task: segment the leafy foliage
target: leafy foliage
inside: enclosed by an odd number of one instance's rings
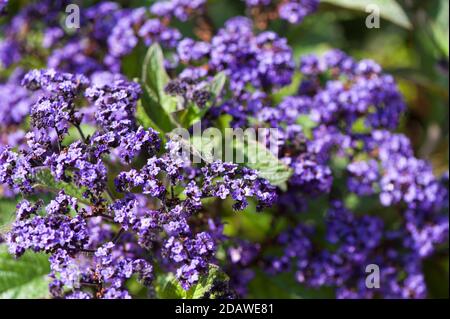
[[[154,44],[149,49],[143,63],[141,83],[142,81],[143,91],[142,106],[151,122],[153,127],[158,130],[166,133],[172,131],[176,126],[172,115],[177,109],[179,100],[175,97],[167,95],[164,91],[165,87],[170,79],[164,67],[164,58],[162,50],[158,44]]]
[[[250,139],[245,140],[237,139],[236,142],[236,151],[244,154],[245,161],[244,165],[249,167],[258,171],[259,176],[268,180],[271,184],[276,186],[285,187],[285,184],[289,179],[292,174],[292,170],[283,163],[263,145],[259,141]]]
[[[53,192],[58,192],[63,189],[67,195],[77,198],[81,201],[85,200],[83,193],[87,190],[81,186],[81,188],[76,186],[71,183],[68,183],[60,181],[56,181],[49,170],[44,169],[39,171],[34,175],[38,183],[34,186],[35,188]]]
[[[158,299],[199,299],[207,297],[210,299],[215,299],[217,292],[214,291],[214,286],[218,283],[227,283],[229,279],[227,275],[216,265],[210,264],[208,274],[200,278],[199,282],[188,290],[187,291],[182,288],[175,276],[171,273],[159,275],[156,281],[155,287]]]
[[[8,299],[39,298],[45,298],[49,296],[47,275],[49,271],[49,264],[46,255],[28,252],[18,260],[16,260],[9,254],[5,245],[0,245],[0,299],[4,298]]]
[[[369,5],[374,5],[379,8],[381,17],[382,17],[404,28],[411,29],[412,25],[408,17],[400,5],[394,0],[322,0],[323,2],[350,9],[362,11],[366,12]]]
[[[394,76],[410,109],[402,115],[400,124],[394,133],[403,133],[411,139],[411,153],[406,156],[413,160],[430,160],[435,176],[448,171],[448,65],[449,47],[448,43],[449,29],[448,0],[426,1],[374,0],[321,0],[320,8],[313,17],[308,17],[300,24],[289,24],[278,19],[272,20],[272,17],[279,17],[279,12],[270,12],[279,4],[291,2],[294,6],[303,1],[291,0],[287,1],[275,0],[268,1],[277,4],[266,8],[245,8],[245,1],[207,1],[208,5],[205,14],[185,22],[183,18],[171,19],[184,11],[182,7],[162,18],[164,24],[158,25],[154,22],[159,19],[149,12],[145,19],[152,17],[156,32],[145,37],[140,29],[147,22],[140,19],[139,14],[133,15],[135,8],[142,6],[147,9],[156,1],[140,0],[131,1],[117,1],[120,7],[125,8],[119,28],[113,34],[93,35],[97,31],[101,31],[104,20],[106,30],[118,21],[109,21],[108,16],[94,14],[91,21],[86,21],[87,29],[71,30],[63,26],[60,8],[55,15],[59,20],[52,21],[51,26],[61,26],[65,33],[52,47],[42,48],[44,39],[52,36],[46,29],[47,19],[37,22],[33,20],[34,11],[23,19],[31,25],[36,25],[36,30],[11,30],[7,25],[13,16],[22,11],[32,1],[10,1],[6,15],[0,10],[0,21],[2,32],[0,36],[0,89],[11,80],[18,69],[46,68],[48,61],[61,59],[60,70],[72,73],[84,73],[88,79],[98,67],[102,71],[111,68],[105,61],[114,56],[112,64],[119,63],[112,73],[119,71],[129,79],[139,83],[143,92],[139,101],[131,107],[137,106],[135,117],[138,123],[147,129],[152,128],[159,132],[161,136],[171,137],[170,132],[176,128],[190,128],[207,116],[208,123],[217,113],[206,114],[214,106],[220,106],[223,101],[236,98],[239,93],[233,92],[233,81],[247,82],[244,89],[248,94],[259,93],[267,94],[263,103],[270,107],[275,107],[284,102],[286,97],[300,96],[299,89],[309,75],[298,72],[298,62],[301,56],[311,53],[316,56],[332,48],[340,48],[348,54],[361,60],[372,59],[381,65],[384,71]],[[319,195],[309,194],[305,187],[311,184],[294,183],[309,175],[314,183],[316,176],[328,172],[312,170],[309,166],[295,166],[291,164],[295,171],[283,163],[263,145],[255,140],[233,142],[233,150],[244,155],[246,166],[258,170],[259,176],[265,178],[278,187],[277,192],[281,198],[277,206],[258,212],[255,201],[249,201],[247,208],[241,213],[233,212],[233,201],[229,198],[219,202],[216,198],[202,198],[201,202],[203,206],[199,214],[190,217],[189,226],[196,231],[201,228],[213,227],[212,222],[221,221],[227,241],[218,240],[217,250],[211,250],[211,259],[201,265],[213,262],[235,270],[243,270],[253,272],[254,278],[245,288],[249,293],[241,296],[257,298],[335,298],[339,293],[339,289],[344,281],[349,283],[348,287],[343,286],[350,295],[358,290],[354,285],[359,268],[346,263],[353,256],[349,251],[364,248],[366,242],[376,241],[379,231],[364,238],[372,229],[378,229],[376,223],[372,224],[373,228],[364,228],[364,224],[357,223],[362,219],[369,224],[376,219],[382,221],[386,226],[386,230],[403,229],[407,233],[411,228],[405,228],[404,223],[410,223],[422,241],[424,246],[436,246],[432,255],[420,258],[416,261],[392,261],[401,263],[392,267],[399,271],[398,276],[387,280],[404,281],[409,270],[422,269],[406,280],[413,283],[405,289],[408,298],[415,291],[426,291],[428,297],[437,298],[448,297],[448,275],[449,271],[448,252],[448,243],[436,245],[431,235],[435,221],[429,218],[433,214],[425,214],[413,221],[405,219],[405,203],[401,202],[385,207],[380,205],[380,186],[378,182],[373,182],[370,176],[379,171],[371,166],[364,172],[364,166],[356,166],[354,183],[361,186],[363,180],[368,180],[368,185],[374,187],[374,192],[369,195],[361,195],[354,193],[362,190],[358,188],[349,191],[349,166],[351,162],[368,161],[378,156],[380,144],[369,153],[360,152],[365,145],[359,141],[347,149],[348,157],[339,157],[334,153],[340,145],[335,145],[329,153],[331,159],[328,161],[318,156],[321,163],[330,168],[332,180],[329,193]],[[142,264],[138,265],[142,273],[136,272],[127,282],[129,292],[134,297],[148,297],[154,287],[157,298],[186,299],[211,298],[222,297],[216,290],[218,282],[229,285],[229,278],[218,266],[209,264],[209,268],[201,270],[200,280],[188,290],[184,290],[180,284],[181,279],[167,269],[160,269],[157,261],[152,265],[159,270],[154,274]],[[20,259],[16,260],[8,254],[5,245],[0,245],[0,298],[49,298],[46,275],[49,270],[47,256],[28,252]],[[319,289],[307,288],[307,278],[296,282],[300,275],[307,277],[311,275],[308,271],[302,273],[301,265],[307,263],[309,268],[312,262],[307,258],[321,256],[321,251],[333,254],[344,248],[349,248],[344,253],[346,279],[325,284]],[[206,89],[213,98],[202,107],[191,101],[187,102],[180,98],[165,93],[166,85],[177,76],[184,66],[200,69],[208,74]],[[232,45],[225,44],[226,59],[219,53],[216,59],[222,61],[211,63],[212,55],[207,55],[199,60],[181,59],[173,64],[171,58],[177,55],[177,41],[168,44],[172,28],[179,29],[180,39],[190,38],[196,41],[211,42],[211,37],[217,37],[216,47],[221,41],[220,36],[228,35]],[[26,197],[32,202],[42,198],[46,204],[61,190],[79,200],[83,207],[102,213],[105,207],[97,207],[82,196],[86,189],[76,187],[70,183],[56,182],[48,170],[41,170],[35,176],[38,183],[32,185],[38,192],[36,196]],[[4,145],[17,132],[29,130],[33,125],[29,117],[25,115],[21,124],[15,122],[3,124],[12,112],[16,115],[14,108],[23,105],[14,99],[21,87],[18,83],[12,94],[3,93],[0,103],[0,151]],[[282,159],[287,162],[309,155],[304,143],[315,142],[319,144],[328,142],[315,140],[323,127],[333,127],[322,121],[314,123],[308,115],[301,115],[291,122],[301,127],[301,133],[307,139],[292,140],[293,147],[286,152],[290,157]],[[287,40],[287,57],[292,48],[292,58],[296,71],[292,78],[292,83],[279,88],[272,85],[270,76],[265,77],[261,86],[244,78],[257,75],[256,80],[260,75],[269,70],[265,75],[278,76],[283,59],[279,49],[283,47],[276,41],[264,41],[263,33],[270,38],[264,31],[273,31],[277,40]],[[134,211],[152,214],[147,209],[164,206],[169,202],[184,201],[187,197],[184,186],[177,185],[162,199],[151,198],[146,205],[146,209],[133,206],[135,201],[125,202],[117,190],[105,197],[106,191],[98,196],[107,198],[105,202],[130,204],[133,208],[117,205],[125,214]],[[132,163],[127,163],[126,167],[113,159],[104,159],[108,171],[107,178],[109,187],[115,190],[114,178],[120,173],[132,169],[136,169],[147,160],[144,150],[147,146],[140,148],[140,138],[148,138],[143,129],[135,142],[133,134],[127,135],[124,139],[129,151],[136,146],[136,152],[141,152]],[[1,198],[3,190],[0,184],[0,236],[8,231],[14,219],[14,211],[23,194],[18,193],[15,198]],[[230,262],[230,253],[228,245],[235,245],[239,248],[245,247],[244,242],[258,247],[262,250],[257,255],[257,261],[242,265]],[[240,35],[236,41],[245,43],[236,52],[232,52],[233,36],[240,29],[246,29],[245,21],[234,21],[235,25],[241,25],[227,34],[225,24],[231,18],[246,15],[253,20],[255,27],[242,33],[250,36],[243,41]],[[194,137],[190,141],[193,155],[210,160],[209,149],[224,141],[208,137]],[[293,260],[290,271],[274,275],[260,266],[275,259],[285,253]],[[387,248],[397,251],[400,256],[415,250],[400,242],[400,238],[398,243],[385,242],[377,249],[367,250],[368,254],[374,252],[380,255],[369,255],[368,259],[382,256]],[[381,29],[368,30],[364,24],[364,18],[369,14],[367,5],[376,5],[380,10],[380,14],[383,19]],[[367,118],[362,116],[346,128],[346,133],[364,136],[372,133],[374,129],[368,125]],[[297,226],[314,227],[314,233],[302,237],[303,233],[298,229],[297,238],[283,246],[277,241],[284,235],[288,237],[290,229]],[[213,126],[223,130],[229,127],[232,120],[242,115],[233,114],[234,109],[227,114],[223,114],[211,121]],[[81,138],[77,128],[70,127],[66,136],[61,140],[60,151]],[[8,59],[15,55],[14,44],[8,40],[17,40],[22,57],[9,66],[2,65],[2,59]],[[337,211],[333,218],[328,218],[331,203],[338,198],[350,212]],[[417,179],[425,180],[424,176],[428,176],[428,169],[418,169],[398,175],[403,178],[417,174]],[[268,54],[260,56],[266,64],[255,59],[258,44],[246,42],[257,37],[263,44],[261,50]],[[343,99],[346,92],[355,93],[351,88],[352,84],[345,80],[345,75],[340,74],[343,78],[334,77],[335,83],[344,83]],[[113,242],[127,236],[122,236],[122,225],[112,225],[112,234]],[[91,135],[98,129],[91,124],[82,123],[81,128],[86,136]],[[343,241],[331,244],[327,237],[330,226],[334,222],[336,233],[333,239]],[[328,76],[333,76],[336,70],[329,70],[328,74],[321,75],[318,81],[322,85],[326,84]],[[310,256],[302,255],[309,247],[301,247],[304,241],[310,242],[313,247]],[[142,274],[148,275],[143,281],[155,278],[149,292],[147,284],[142,285]],[[162,184],[165,188],[169,183],[166,170],[160,174]],[[76,55],[64,56],[66,47],[80,50]],[[112,56],[109,51],[115,45],[125,51]],[[186,2],[187,15],[197,12],[190,7],[192,3]],[[246,111],[246,97],[236,103]],[[345,125],[345,120],[338,115],[336,126]],[[137,229],[142,218],[138,218],[138,223],[124,227]],[[318,265],[316,276],[327,275]],[[75,101],[76,109],[83,112],[81,102]],[[133,197],[140,185],[125,195]],[[353,243],[354,237],[363,237],[365,241]],[[233,285],[242,278],[233,274]],[[251,125],[259,126],[255,118],[250,118]],[[86,1],[88,7],[101,1]],[[13,145],[13,151],[21,150],[21,145]],[[401,178],[393,178],[389,185],[393,185]],[[339,213],[346,218],[339,225]],[[421,192],[421,184],[411,194]],[[137,234],[140,240],[147,229],[141,229],[143,233]],[[326,269],[333,269],[335,265],[325,264]],[[383,171],[379,178],[387,178],[387,173]],[[111,216],[104,215],[109,227],[112,220],[106,219]],[[242,259],[246,252],[244,248],[239,254]],[[245,52],[247,44],[254,51]],[[153,257],[158,260],[159,254],[150,253]],[[438,192],[425,192],[434,197]],[[168,236],[160,236],[161,244]],[[400,162],[394,160],[390,163],[394,166]],[[442,218],[448,217],[448,212],[443,212]],[[5,39],[9,45],[1,47]],[[282,250],[290,247],[290,254]],[[358,99],[358,93],[349,97]],[[423,274],[426,284],[420,281]],[[317,163],[312,163],[313,169],[317,168]],[[403,185],[399,189],[399,193],[403,193]],[[133,25],[132,19],[140,20]],[[369,63],[365,65],[370,68],[374,66]],[[344,234],[338,239],[340,230]],[[182,237],[181,242],[185,243],[186,238]],[[78,67],[84,71],[74,71]],[[130,122],[135,122],[132,114]],[[161,163],[169,163],[166,158]],[[116,37],[125,34],[126,38]],[[369,78],[366,84],[372,85]],[[158,34],[162,29],[164,36]],[[175,220],[173,224],[183,221]],[[50,13],[47,18],[53,19]],[[74,216],[66,216],[69,220]],[[76,65],[80,60],[82,65]],[[284,123],[279,127],[284,129]],[[55,143],[51,148],[57,148]],[[292,257],[293,253],[300,255]],[[89,47],[82,47],[87,43]],[[148,182],[147,175],[144,182]],[[147,47],[148,42],[153,44]],[[315,160],[314,156],[308,159]],[[350,233],[355,236],[346,236]],[[90,69],[92,61],[93,70]],[[208,269],[208,274],[203,273]],[[295,12],[290,13],[295,16]]]
[[[207,90],[211,93],[212,98],[212,102],[209,102],[205,107],[201,108],[194,103],[190,103],[186,109],[180,112],[179,116],[178,114],[180,125],[185,128],[190,128],[196,123],[202,120],[203,118],[222,92],[225,86],[227,78],[224,72],[220,72],[213,78]]]

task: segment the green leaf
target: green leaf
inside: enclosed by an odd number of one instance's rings
[[[167,95],[164,90],[170,79],[164,67],[164,58],[162,50],[158,44],[154,44],[149,49],[145,57],[142,72],[141,82],[143,89],[143,95],[140,104],[144,112],[140,111],[138,106],[138,119],[140,122],[153,127],[162,133],[166,133],[171,131],[178,126],[171,114],[178,109],[179,98]]]
[[[227,275],[216,265],[210,264],[209,269],[208,275],[202,276],[197,284],[193,286],[190,290],[186,292],[186,299],[199,299],[203,297],[208,294],[210,299],[214,299],[215,297],[214,287],[216,283],[223,282],[227,282],[229,279]]]
[[[201,158],[206,162],[211,163],[219,157],[219,154],[213,154],[218,150],[222,151],[221,147],[222,145],[222,136],[208,136],[205,134],[199,135],[201,136],[194,135],[190,140],[194,154],[195,155],[201,154]]]
[[[220,96],[220,95],[224,88],[227,80],[227,77],[225,73],[224,72],[220,72],[214,77],[210,85],[210,91],[212,94],[214,99],[215,99]]]
[[[155,286],[156,294],[159,299],[178,299],[182,298],[186,293],[180,285],[173,273],[169,273],[163,274],[158,275],[155,282]]]
[[[17,203],[17,199],[15,198],[11,199],[7,198],[0,198],[0,238],[8,232],[11,228],[15,218],[16,207]]]
[[[394,0],[322,0],[322,2],[349,9],[361,11],[366,12],[367,5],[375,5],[379,7],[381,17],[394,23],[402,27],[407,29],[411,29],[412,25],[407,15],[400,5]]]
[[[147,114],[142,104],[142,100],[139,100],[137,104],[135,117],[136,117],[137,122],[145,128],[153,128],[159,131],[160,131],[160,129],[152,120]]]
[[[259,176],[268,180],[274,186],[284,187],[292,174],[292,170],[271,153],[266,147],[257,141],[252,139],[236,139],[235,144],[236,151],[243,153],[245,160],[244,166],[257,170]]]
[[[273,214],[265,211],[257,212],[255,201],[250,201],[248,206],[241,214],[232,213],[226,216],[222,217],[224,222],[224,235],[232,237],[237,237],[248,240],[252,242],[262,242],[268,238],[268,234],[275,230],[272,223],[275,222]],[[280,222],[281,218],[277,216],[276,222]]]
[[[437,15],[433,20],[431,24],[431,29],[433,33],[435,40],[440,48],[447,57],[449,56],[449,0],[440,0],[438,3],[438,8],[436,9]]]
[[[162,133],[167,133],[173,130],[176,126],[173,120],[169,114],[164,110],[158,100],[151,95],[149,90],[144,87],[143,95],[141,101],[138,105],[138,119],[144,127],[151,127]]]
[[[312,130],[318,126],[318,123],[314,121],[307,115],[302,115],[298,117],[297,122],[302,128],[304,133],[307,138],[312,139]]]
[[[49,297],[48,286],[48,280],[47,275],[50,270],[47,256],[43,254],[39,254],[28,252],[18,259],[15,259],[8,253],[6,245],[0,245],[0,299],[30,299],[45,298]]]
[[[295,279],[295,275],[289,272],[281,274],[275,276],[267,274],[260,270],[256,270],[255,277],[249,285],[249,298],[262,299],[269,299],[273,298],[284,299],[332,299],[336,297],[332,288],[321,288],[317,289],[307,288],[303,285],[299,284]]]
[[[154,44],[148,50],[145,58],[142,73],[142,82],[146,84],[151,91],[158,97],[161,92],[164,92],[164,88],[170,80],[170,78],[167,73],[164,66],[164,58],[163,53],[161,48],[158,44]]]
[[[165,87],[170,82],[170,78],[165,69],[164,64],[164,56],[161,48],[158,44],[154,44],[149,49],[144,60],[144,63],[142,73],[142,83],[144,84],[144,88],[147,93],[159,103],[166,113],[170,114],[178,110],[179,99],[169,95],[165,93]]]
[[[352,126],[352,132],[359,134],[369,133],[370,131],[370,127],[367,127],[366,122],[367,120],[364,118],[360,118],[354,122]]]
[[[0,227],[5,224],[11,221],[14,217],[14,213],[16,209],[17,202],[16,198],[11,199],[7,198],[0,198]]]
[[[69,145],[74,142],[81,139],[80,133],[79,132],[76,127],[73,126],[69,128],[67,136],[64,138],[63,143],[65,145]],[[87,139],[88,136],[91,136],[96,132],[97,128],[91,125],[87,124],[81,124],[80,127],[81,130]]]
[[[214,291],[214,286],[218,283],[228,282],[229,280],[228,276],[216,265],[210,264],[208,274],[200,278],[197,284],[193,286],[187,291],[182,288],[175,276],[171,273],[157,275],[155,287],[157,297],[161,299],[199,299],[208,295],[208,298],[214,299],[216,295]]]
[[[212,102],[208,103],[205,107],[201,108],[195,104],[190,104],[187,109],[180,112],[179,119],[180,124],[185,128],[189,128],[202,119],[208,111],[214,104],[217,99],[220,95],[224,88],[227,80],[227,78],[224,72],[219,72],[213,79],[207,89],[212,95]]]
[[[78,187],[70,183],[67,183],[55,180],[51,173],[48,169],[44,169],[39,171],[35,174],[35,178],[38,183],[33,187],[40,188],[53,192],[58,192],[64,190],[67,195],[74,197],[78,199],[83,202],[87,200],[83,196],[83,194],[87,189],[83,187]]]

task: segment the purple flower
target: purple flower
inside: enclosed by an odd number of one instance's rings
[[[177,49],[178,54],[180,58],[183,62],[189,63],[200,60],[208,56],[210,52],[210,44],[206,42],[197,42],[189,38],[186,38],[179,42]]]
[[[374,193],[375,189],[375,184],[380,180],[379,173],[379,169],[378,164],[375,160],[371,160],[367,162],[363,161],[359,162],[354,162],[348,165],[347,169],[350,174],[350,177],[348,181],[348,186],[349,190],[359,195],[370,195]]]
[[[146,45],[149,46],[153,43],[157,42],[162,44],[163,46],[171,48],[175,47],[180,39],[181,39],[181,35],[179,31],[173,28],[169,28],[162,23],[159,19],[151,19],[146,21],[144,25],[139,29],[138,35],[144,39]]]
[[[181,21],[187,21],[190,16],[195,13],[200,14],[203,12],[206,1],[204,0],[163,0],[159,1],[152,5],[151,10],[152,13],[162,18],[169,18],[175,17]]]
[[[18,212],[18,218],[15,222],[11,231],[7,236],[10,252],[17,256],[21,256],[27,249],[31,249],[37,252],[41,251],[49,253],[61,248],[62,249],[73,252],[83,248],[88,239],[87,226],[85,221],[81,216],[71,217],[67,215],[68,211],[67,205],[74,205],[73,199],[69,198],[72,202],[67,204],[54,202],[50,203],[45,209],[49,212],[45,217],[37,216],[31,217],[29,214],[24,216],[23,206],[20,206]],[[77,210],[76,204],[72,209]],[[63,192],[59,196],[65,196]]]
[[[284,19],[293,24],[298,24],[302,22],[304,18],[312,13],[317,10],[319,4],[319,0],[290,0],[286,3],[282,4],[279,10],[280,18]]]
[[[0,0],[0,13],[2,13],[5,9],[8,4],[8,0]]]

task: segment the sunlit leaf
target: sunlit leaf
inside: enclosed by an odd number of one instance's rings
[[[214,289],[215,285],[219,283],[223,283],[229,280],[228,276],[216,265],[210,264],[209,267],[208,274],[200,277],[199,282],[186,291],[182,288],[177,279],[172,273],[164,274],[159,275],[156,281],[155,288],[158,298],[163,299],[198,299],[206,297],[213,299],[216,297]]]
[[[47,275],[50,270],[49,263],[46,255],[29,252],[26,253],[18,259],[14,259],[14,257],[8,253],[6,245],[0,245],[0,299],[30,299],[45,298],[49,297],[48,284],[48,280]]]
[[[244,165],[250,168],[257,170],[259,176],[268,180],[272,185],[279,186],[283,186],[288,181],[292,174],[292,169],[283,163],[263,145],[256,140],[248,139],[245,140],[241,139],[236,139],[236,143],[235,145],[237,152],[243,152],[245,160]]]
[[[394,0],[322,0],[322,2],[332,4],[341,7],[349,9],[361,11],[365,12],[369,5],[374,5],[378,7],[380,11],[380,16],[385,19],[390,21],[404,28],[410,29],[412,26],[410,21],[408,17],[400,5]]]
[[[62,190],[68,195],[83,201],[87,200],[83,197],[83,193],[88,190],[83,187],[78,187],[72,183],[68,183],[60,181],[56,181],[48,169],[44,169],[39,171],[35,174],[35,178],[37,182],[37,184],[33,186],[38,189],[41,189],[52,192],[58,192]]]

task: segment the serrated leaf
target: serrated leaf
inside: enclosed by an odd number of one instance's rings
[[[17,260],[8,253],[6,245],[0,245],[0,299],[29,299],[46,298],[49,296],[48,287],[48,280],[47,275],[50,270],[48,259],[46,255],[28,252],[18,259]]]
[[[88,190],[83,187],[78,187],[70,183],[67,183],[55,180],[51,173],[48,169],[44,169],[39,171],[35,174],[35,179],[38,183],[33,187],[38,188],[42,188],[46,190],[54,192],[58,192],[64,190],[66,194],[82,201],[87,200],[83,197],[83,193]]]
[[[394,0],[322,0],[322,2],[327,3],[349,9],[361,11],[366,12],[366,8],[370,5],[376,5],[380,10],[380,16],[385,19],[390,21],[402,27],[407,29],[411,29],[412,25],[407,15],[399,4]]]

